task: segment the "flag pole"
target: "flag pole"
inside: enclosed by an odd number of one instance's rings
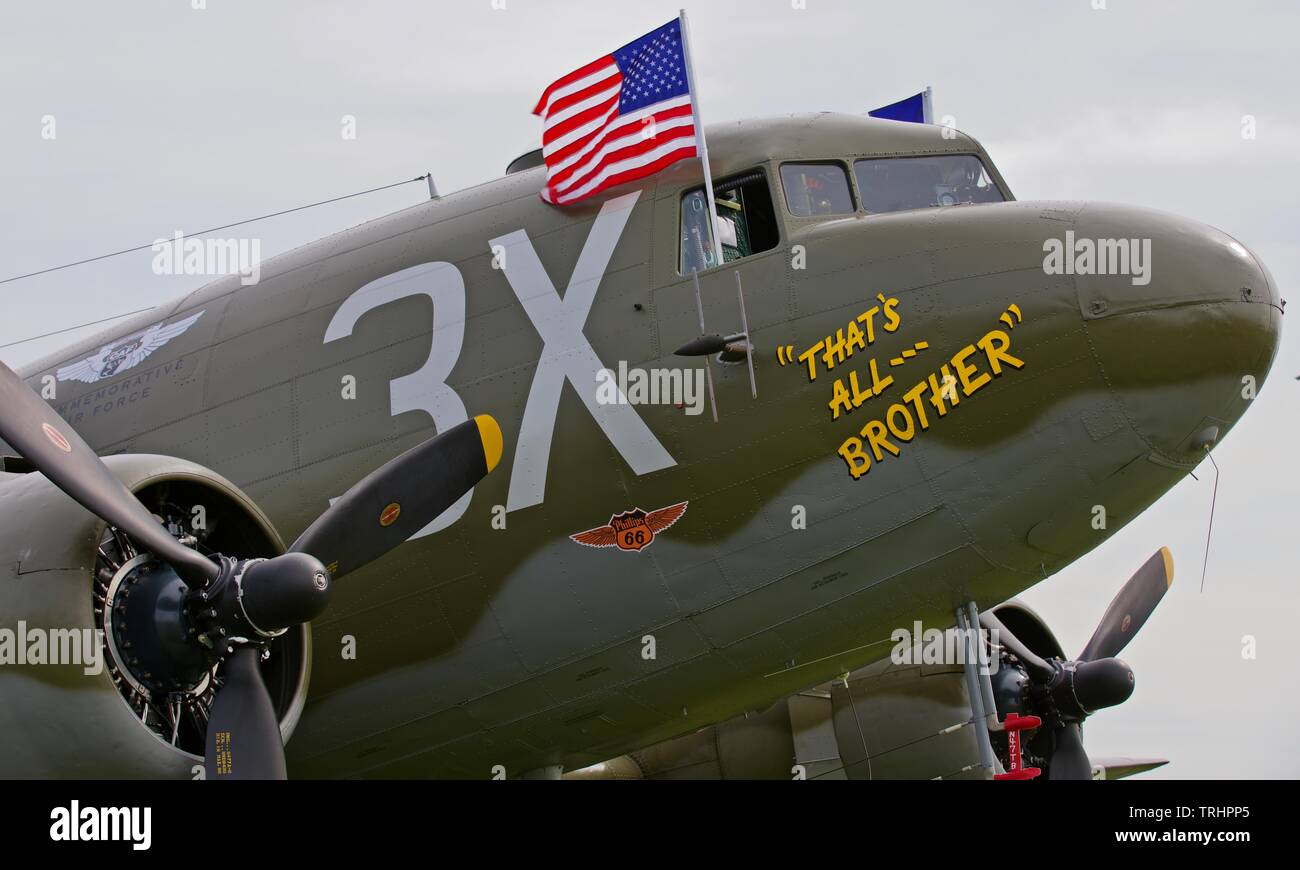
[[[717,221],[717,213],[706,141],[699,105],[699,99],[692,59],[686,11],[681,8],[679,18],[688,87],[690,92],[694,126],[697,142],[697,151],[700,158],[705,182],[705,191],[709,217],[709,230],[712,250],[716,261],[713,265],[722,265],[723,258]]]
[[[933,117],[932,90],[928,85],[923,92],[923,123],[930,124],[934,123]]]

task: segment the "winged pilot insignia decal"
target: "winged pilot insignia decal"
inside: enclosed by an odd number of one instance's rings
[[[134,367],[171,340],[187,331],[206,311],[200,311],[192,316],[167,324],[155,324],[142,331],[118,340],[102,347],[98,353],[77,362],[57,369],[56,378],[61,381],[72,380],[94,383]]]
[[[588,547],[599,548],[616,547],[625,551],[639,551],[652,544],[656,535],[670,527],[680,519],[685,512],[689,502],[681,502],[648,513],[638,508],[612,516],[608,524],[569,536],[574,541]]]

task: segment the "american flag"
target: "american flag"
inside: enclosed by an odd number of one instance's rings
[[[571,204],[609,188],[653,174],[680,159],[696,156],[696,135],[680,20],[674,20],[613,52],[562,77],[546,89],[533,112],[544,119],[543,153],[548,179],[540,195],[545,201],[559,205]]]

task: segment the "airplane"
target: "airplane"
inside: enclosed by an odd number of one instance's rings
[[[959,131],[832,112],[713,124],[708,130],[719,234],[712,245],[700,161],[684,160],[651,177],[562,209],[539,199],[545,170],[526,154],[503,177],[402,210],[264,262],[256,284],[231,274],[0,379],[0,627],[98,630],[105,667],[7,661],[0,669],[0,773],[11,778],[596,778],[625,775],[904,777],[1089,779],[1143,770],[1161,760],[1091,760],[1081,742],[1083,719],[1133,692],[1133,671],[1116,657],[1172,583],[1172,557],[1162,548],[1126,584],[1077,659],[1016,596],[1093,550],[1195,468],[1246,412],[1277,351],[1284,301],[1261,260],[1232,236],[1189,219],[1137,207],[1089,202],[1019,201],[979,142]],[[917,625],[995,629],[966,648],[997,666],[894,662],[892,634]],[[750,737],[716,743],[725,760],[691,766],[692,742],[754,720]],[[598,394],[613,371],[639,372],[661,388]]]

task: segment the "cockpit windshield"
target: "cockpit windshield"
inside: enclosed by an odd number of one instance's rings
[[[1005,197],[990,178],[980,160],[975,155],[927,155],[929,156],[868,159],[856,160],[854,168],[863,206],[867,212],[876,213],[971,203],[1003,202]]]

